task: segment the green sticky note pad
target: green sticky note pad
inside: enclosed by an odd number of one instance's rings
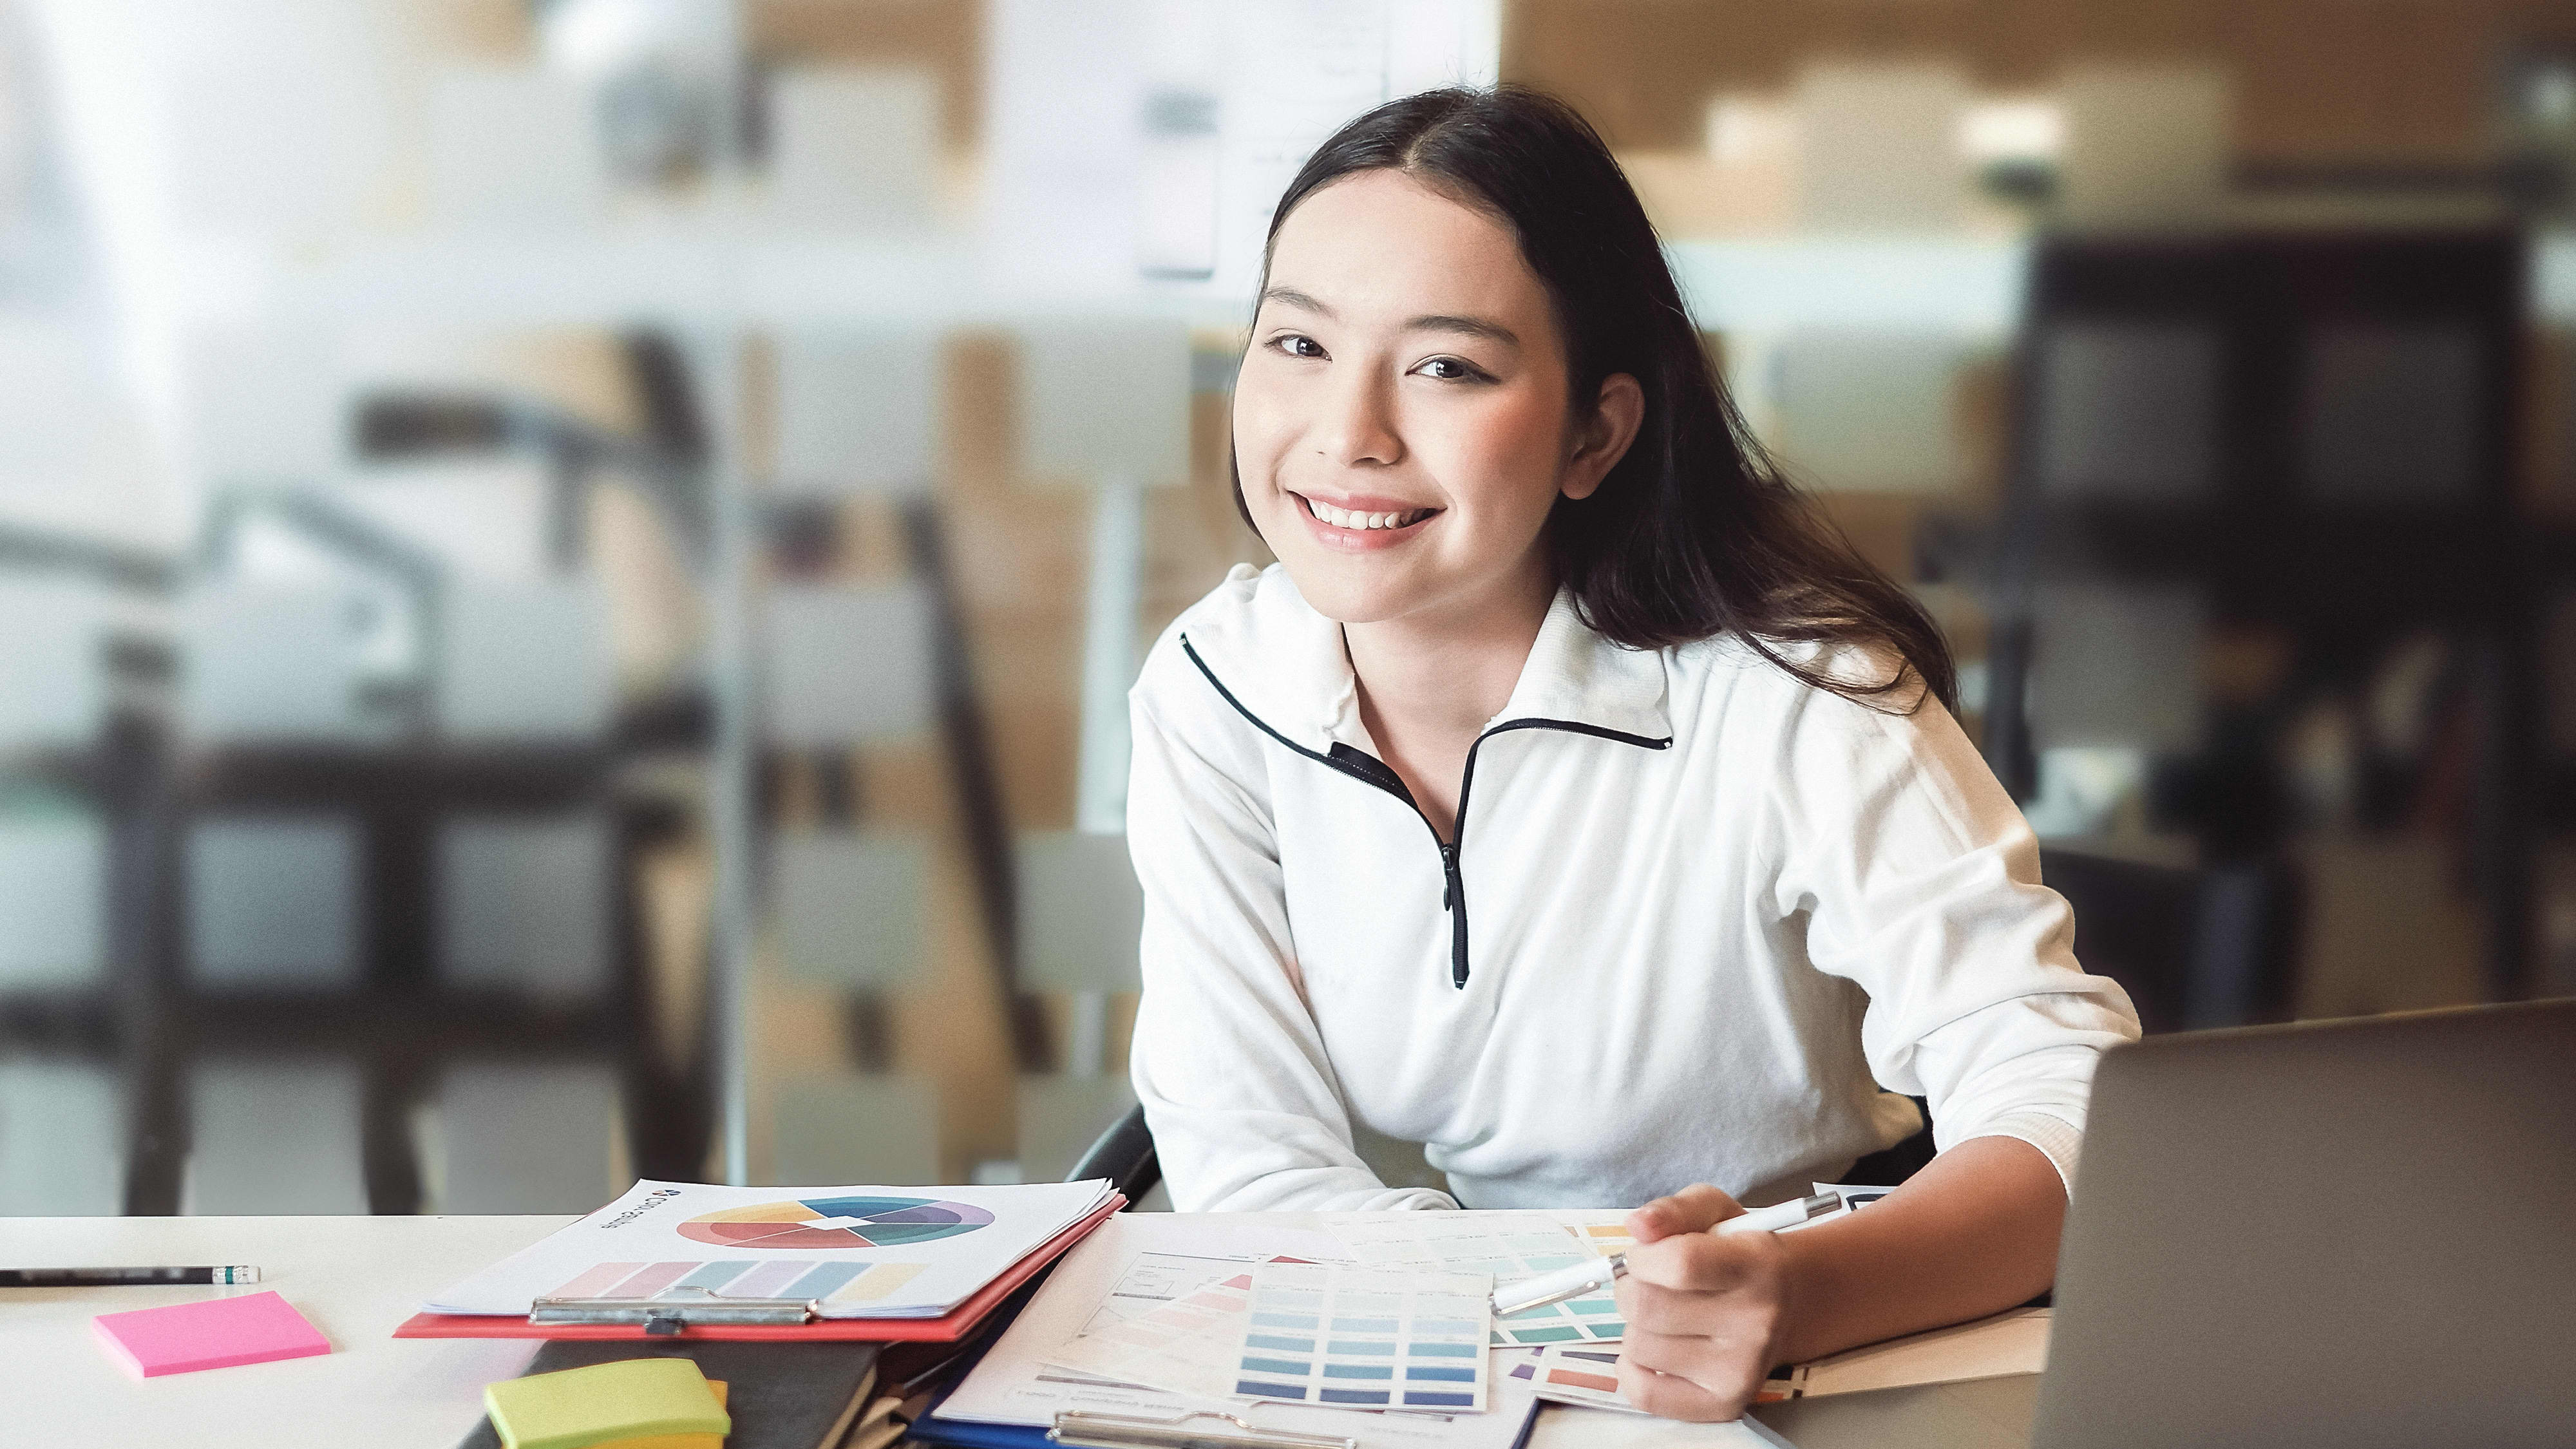
[[[581,1449],[609,1441],[664,1434],[728,1434],[732,1421],[695,1362],[682,1358],[642,1358],[571,1369],[488,1384],[484,1398],[495,1429],[507,1449]]]

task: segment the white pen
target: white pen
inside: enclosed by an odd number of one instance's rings
[[[1569,1299],[1608,1286],[1627,1272],[1624,1253],[1498,1286],[1492,1293],[1492,1313],[1498,1318],[1508,1317]],[[1720,1222],[1711,1231],[1716,1235],[1775,1230],[1796,1225],[1840,1208],[1841,1198],[1828,1192],[1767,1207],[1751,1209]]]

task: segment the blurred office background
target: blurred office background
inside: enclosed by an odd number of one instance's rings
[[[1456,80],[1533,82],[1581,106],[1630,168],[1751,425],[1875,559],[1919,590],[1960,653],[1966,722],[2045,838],[2050,878],[2080,901],[2079,953],[2128,982],[2156,1030],[2576,991],[2576,10],[2525,0],[1824,0],[0,0],[0,1213],[583,1211],[639,1175],[803,1184],[1052,1178],[1123,1108],[1138,902],[1123,850],[1124,689],[1146,642],[1236,560],[1267,561],[1226,493],[1226,398],[1269,204],[1315,141],[1385,97]],[[1402,1144],[1369,1144],[1391,1177],[1423,1171]]]

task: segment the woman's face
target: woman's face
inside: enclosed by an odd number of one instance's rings
[[[1245,501],[1261,533],[1313,607],[1344,624],[1449,616],[1510,604],[1552,586],[1540,532],[1556,497],[1587,497],[1625,448],[1637,425],[1637,385],[1624,375],[1604,384],[1600,409],[1579,421],[1569,407],[1566,349],[1545,290],[1504,225],[1393,170],[1355,173],[1307,196],[1280,227],[1233,404],[1234,448]]]

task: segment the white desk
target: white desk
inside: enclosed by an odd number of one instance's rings
[[[572,1220],[555,1217],[0,1218],[0,1266],[35,1267],[249,1263],[264,1270],[258,1286],[0,1289],[0,1449],[302,1449],[451,1449],[480,1418],[483,1385],[519,1374],[539,1345],[533,1340],[395,1340],[389,1334],[433,1293]],[[115,1361],[94,1338],[89,1320],[102,1313],[267,1290],[277,1291],[317,1326],[334,1346],[331,1354],[143,1380]],[[1603,1410],[1544,1408],[1529,1449],[1709,1449],[1748,1442],[1737,1425],[1686,1425]]]
[[[27,1267],[248,1263],[264,1270],[261,1284],[245,1287],[0,1288],[0,1445],[13,1449],[158,1449],[280,1449],[286,1445],[345,1449],[452,1449],[480,1417],[483,1385],[518,1374],[539,1345],[533,1340],[394,1340],[388,1335],[431,1294],[571,1221],[554,1215],[489,1217],[0,1218],[0,1266]],[[92,1334],[90,1320],[97,1314],[274,1289],[330,1339],[328,1355],[145,1379],[113,1360]]]

